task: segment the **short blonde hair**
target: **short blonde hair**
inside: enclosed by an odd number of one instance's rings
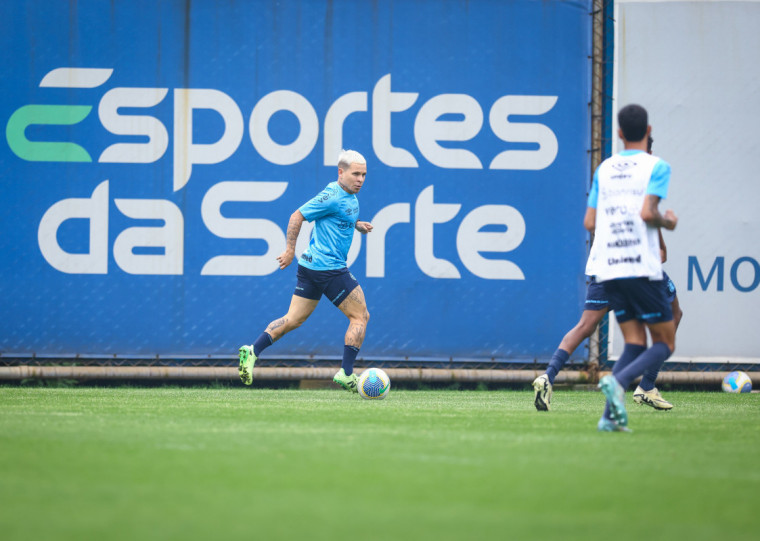
[[[366,161],[364,157],[358,152],[354,150],[341,150],[338,159],[338,167],[344,170],[348,169],[352,163],[365,164],[366,166]]]

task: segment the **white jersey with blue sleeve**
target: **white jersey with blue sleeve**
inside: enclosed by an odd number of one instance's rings
[[[333,270],[347,267],[346,259],[353,239],[355,225],[359,214],[359,204],[356,196],[345,191],[336,181],[331,183],[319,194],[298,209],[307,221],[314,222],[314,226],[308,247],[300,257],[299,264],[313,270]]]
[[[597,209],[595,237],[586,268],[586,274],[595,275],[598,281],[635,277],[648,277],[653,280],[662,280],[662,270],[658,229],[646,224],[640,216],[646,195],[655,195],[663,199],[667,196],[670,178],[670,166],[660,158],[638,150],[626,150],[607,159],[600,165],[595,173],[588,199],[588,206]]]

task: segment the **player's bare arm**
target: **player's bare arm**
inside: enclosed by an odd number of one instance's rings
[[[664,240],[661,229],[658,229],[658,232],[660,247],[661,262],[664,263],[667,261],[667,247]]]
[[[649,225],[655,227],[661,227],[670,230],[674,230],[678,220],[676,215],[669,208],[663,216],[657,208],[661,197],[649,193],[645,198],[644,204],[641,213],[641,218]]]
[[[591,207],[587,207],[586,214],[585,213],[583,224],[585,229],[586,229],[593,234],[595,230],[596,216],[596,208]]]
[[[366,234],[372,231],[373,230],[373,226],[369,222],[361,221],[357,221],[355,225],[355,229],[361,233]]]
[[[286,233],[286,249],[277,259],[281,270],[286,268],[293,261],[295,254],[295,248],[297,239],[304,220],[304,218],[300,211],[301,210],[296,210],[290,217]]]

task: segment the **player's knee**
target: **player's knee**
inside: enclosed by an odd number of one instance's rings
[[[665,345],[670,351],[670,355],[674,354],[676,343],[675,336],[671,336],[653,335],[652,338],[652,342],[655,343],[659,342]]]
[[[307,317],[295,317],[297,318],[292,318],[290,321],[290,331],[299,327],[306,321]]]
[[[301,326],[305,321],[308,317],[288,315],[282,318],[282,323],[281,328],[283,333],[287,333]]]
[[[366,327],[369,320],[369,312],[365,309],[363,312],[349,316],[349,319],[352,325],[358,325],[356,326]]]

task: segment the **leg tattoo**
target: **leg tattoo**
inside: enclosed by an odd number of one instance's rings
[[[345,344],[358,348],[362,346],[365,335],[366,329],[366,325],[362,322],[353,322],[349,324],[347,332],[345,336]]]
[[[273,321],[267,326],[266,331],[268,333],[272,336],[273,341],[275,341],[281,336],[287,332],[287,330],[281,328],[287,325],[289,319],[285,316]],[[277,329],[281,329],[278,332]]]

